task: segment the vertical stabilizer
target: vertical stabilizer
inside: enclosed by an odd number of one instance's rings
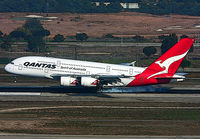
[[[165,83],[167,80],[160,80],[155,79],[156,77],[159,78],[172,78],[179,67],[184,58],[187,54],[193,43],[194,43],[195,39],[187,38],[183,38],[185,39],[182,39],[165,53],[148,67],[140,74],[138,75],[134,81],[129,84],[129,86],[141,85],[152,84],[156,84],[161,82]],[[168,82],[170,81],[169,79]]]

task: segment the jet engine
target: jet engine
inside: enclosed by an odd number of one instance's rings
[[[72,77],[61,77],[60,79],[62,87],[63,86],[76,86],[77,84],[77,79]]]
[[[81,85],[84,86],[90,87],[94,87],[98,85],[98,79],[90,77],[82,77],[81,80]]]

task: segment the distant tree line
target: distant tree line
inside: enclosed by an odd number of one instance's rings
[[[88,37],[89,38],[87,34],[86,33],[78,32],[77,32],[75,36],[72,37],[76,38],[77,41],[82,41],[80,42],[87,41]],[[66,39],[65,38],[63,35],[59,34],[58,34],[54,36],[53,39],[54,42],[62,42]]]
[[[180,14],[196,16],[200,15],[200,0],[158,0],[142,0],[140,3],[140,9],[137,9],[138,12],[150,13],[152,14],[161,15],[174,13],[175,14]]]
[[[22,41],[26,41],[28,44],[28,51],[37,52],[44,52],[48,51],[48,47],[46,47],[45,43],[44,38],[50,35],[50,31],[44,29],[39,20],[35,19],[30,19],[32,20],[27,20],[25,24],[23,26],[16,29],[9,34],[3,34],[0,30],[0,48],[1,48],[7,51],[11,50],[12,44],[15,42]]]
[[[96,13],[115,12],[120,12],[122,8],[119,1],[114,1],[110,3],[112,4],[106,5],[102,2],[101,1],[99,6],[97,6],[90,0],[1,0],[0,3],[0,12],[48,12],[62,12],[81,13]]]
[[[122,6],[121,7],[120,2],[138,2],[140,8],[138,9],[123,9],[124,10],[134,11],[148,13],[160,15],[167,14],[175,13],[176,14],[182,14],[191,15],[195,16],[200,15],[200,0],[134,0],[136,1],[128,0],[1,0],[0,3],[0,12],[52,12],[56,12],[63,13],[61,12],[82,13],[113,13],[122,11]],[[100,2],[100,3],[99,7],[93,2]],[[111,2],[107,6],[104,2]]]
[[[0,48],[1,48],[7,51],[10,51],[14,42],[24,41],[27,42],[28,46],[28,49],[26,50],[33,52],[46,52],[50,51],[49,47],[46,46],[46,37],[50,35],[50,31],[45,29],[42,25],[39,20],[35,19],[29,19],[31,20],[27,20],[23,26],[16,29],[8,34],[3,34],[0,30]],[[82,41],[87,41],[88,37],[89,36],[85,33],[79,32],[73,37],[78,41],[84,42]],[[57,42],[63,42],[65,39],[64,35],[58,34],[54,36],[52,41]]]

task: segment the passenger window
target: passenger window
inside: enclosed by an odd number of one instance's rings
[[[88,71],[87,70],[86,75],[90,75],[90,71]]]
[[[19,64],[18,69],[21,70],[22,70],[23,67],[22,64]]]
[[[47,73],[49,72],[49,69],[45,69],[44,72]]]

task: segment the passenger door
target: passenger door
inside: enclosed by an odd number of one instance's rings
[[[19,64],[18,66],[18,70],[22,70],[23,68],[22,64]]]

